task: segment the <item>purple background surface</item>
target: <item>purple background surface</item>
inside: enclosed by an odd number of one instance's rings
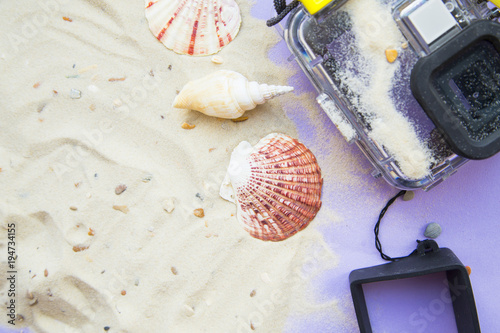
[[[423,239],[423,232],[428,221],[439,222],[444,231],[437,241],[440,246],[451,248],[461,261],[472,268],[471,280],[482,332],[500,332],[500,322],[498,318],[498,307],[500,303],[500,289],[497,285],[500,267],[499,245],[500,195],[500,153],[491,158],[481,161],[470,161],[454,175],[429,192],[418,191],[413,200],[407,202],[399,201],[391,207],[381,226],[381,241],[387,254],[397,256],[408,254],[416,247],[415,239]],[[365,184],[374,184],[372,189],[341,186],[333,182],[324,182],[323,208],[341,213],[342,221],[321,228],[328,246],[339,256],[339,263],[336,268],[312,280],[313,297],[322,302],[337,300],[344,315],[342,320],[321,320],[315,317],[290,318],[285,332],[325,332],[348,333],[358,331],[351,325],[346,325],[345,321],[356,322],[349,289],[348,276],[352,270],[385,263],[374,248],[373,227],[384,203],[398,191],[381,180],[372,178],[369,172],[357,176],[363,178]],[[435,332],[451,333],[456,332],[449,307],[442,310],[433,300],[438,297],[441,290],[435,276],[415,281],[409,281],[395,285],[381,284],[369,286],[365,289],[374,320],[373,327],[385,328],[383,332],[425,332],[432,327]],[[313,147],[320,141],[344,147],[345,153],[354,156],[365,169],[369,171],[369,163],[355,145],[348,145],[335,127],[324,113],[319,112],[320,122],[326,127],[327,137],[318,132],[308,119],[308,110],[289,108],[286,112],[298,127],[300,140],[308,147]],[[295,87],[295,94],[307,93],[312,102],[317,93],[295,61],[287,61],[291,54],[283,40],[270,51],[269,57],[278,64],[295,69],[297,74],[291,77],[288,83]],[[425,308],[425,304],[434,305],[435,319],[427,319],[431,326],[413,325],[407,310]],[[258,0],[252,10],[252,16],[266,20],[275,15],[271,0]],[[335,164],[328,159],[319,159],[322,169],[335,168]],[[377,311],[382,308],[393,316],[389,321]],[[328,156],[329,152],[326,147],[320,154]],[[412,306],[407,305],[410,299],[417,300]],[[12,331],[0,328],[1,333]],[[412,319],[424,320],[424,316]]]

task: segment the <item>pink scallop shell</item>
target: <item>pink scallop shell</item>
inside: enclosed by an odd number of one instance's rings
[[[148,20],[150,29],[157,39],[170,49],[177,53],[198,56],[214,54],[234,39],[239,30],[241,19],[239,7],[234,0],[156,0],[152,1],[146,0],[145,16]]]
[[[320,168],[313,153],[297,140],[283,134],[272,134],[262,139],[253,149],[253,152],[246,158],[248,174],[243,182],[232,183],[238,210],[238,218],[250,235],[261,240],[278,241],[284,240],[305,228],[316,215],[321,206],[321,191],[323,182]]]

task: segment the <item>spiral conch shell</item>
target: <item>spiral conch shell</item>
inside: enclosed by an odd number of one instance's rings
[[[242,223],[245,230],[252,236],[261,240],[280,241],[293,235],[307,226],[311,220],[315,217],[321,206],[321,194],[322,184],[321,171],[312,152],[297,140],[283,134],[273,133],[263,138],[253,147],[246,141],[241,142],[232,153],[229,168],[220,190],[221,197],[237,204],[237,218]]]
[[[145,16],[148,20],[150,29],[155,36],[168,48],[177,53],[197,56],[208,55],[216,53],[223,47],[232,41],[238,33],[241,22],[240,9],[234,0],[160,0],[152,1],[146,0]]]
[[[220,70],[202,78],[187,83],[176,97],[173,103],[173,107],[200,111],[206,115],[229,119],[235,119],[243,115],[245,111],[253,109],[259,104],[263,104],[270,99],[288,92],[292,91],[294,87],[284,86],[277,86],[264,84],[260,84],[254,81],[248,81],[246,77],[237,72],[226,70]]]

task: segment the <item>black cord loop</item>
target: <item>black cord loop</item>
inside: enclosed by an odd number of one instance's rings
[[[286,5],[286,0],[274,0],[274,7],[278,15],[276,17],[269,19],[265,24],[269,27],[273,26],[281,21],[288,13],[299,5],[299,1],[297,0],[293,0],[290,4]]]
[[[380,224],[382,219],[390,206],[395,202],[398,197],[402,196],[407,192],[404,190],[402,190],[399,192],[387,202],[386,206],[384,207],[380,213],[378,220],[374,228],[375,238],[375,245],[382,258],[383,259],[389,261],[395,261],[404,258],[408,256],[399,257],[394,258],[387,255],[382,251],[382,246],[379,238]],[[413,254],[415,251],[411,253]]]

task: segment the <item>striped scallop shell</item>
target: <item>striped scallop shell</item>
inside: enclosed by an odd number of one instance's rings
[[[238,220],[242,223],[245,230],[249,232],[251,236],[262,240],[281,241],[304,229],[316,215],[321,206],[321,194],[322,184],[321,171],[315,157],[310,150],[297,140],[283,134],[273,133],[260,140],[254,148],[246,141],[239,144],[232,153],[230,163],[226,177],[221,187],[220,195],[225,199],[236,203]]]
[[[234,0],[164,0],[150,1],[146,0],[145,14],[152,32],[166,47],[180,54],[195,55],[208,55],[216,53],[235,38],[239,30],[241,19],[239,7]]]

